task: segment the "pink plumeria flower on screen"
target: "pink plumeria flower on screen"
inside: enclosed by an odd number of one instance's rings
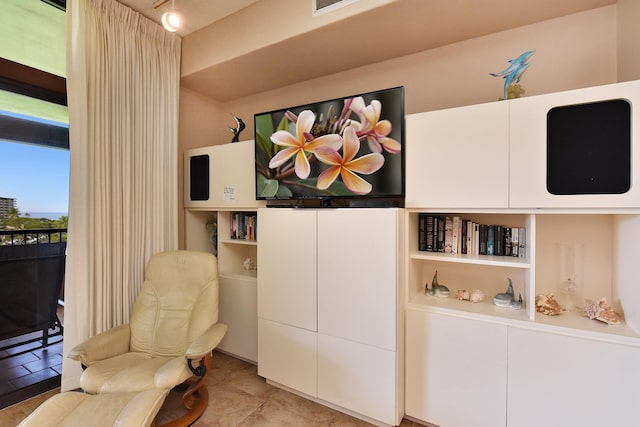
[[[388,137],[392,130],[392,123],[388,120],[379,120],[381,115],[382,105],[379,100],[372,100],[370,105],[366,106],[362,97],[355,97],[349,107],[352,111],[356,113],[361,121],[360,128],[356,130],[359,137],[365,136],[372,152],[380,153],[383,149],[390,153],[399,153],[401,150],[401,144],[394,139]]]
[[[360,148],[360,142],[356,134],[356,130],[351,127],[347,127],[344,132],[343,157],[335,150],[328,147],[320,147],[316,149],[315,155],[321,162],[330,166],[318,176],[317,187],[322,190],[327,189],[336,179],[340,175],[345,186],[352,192],[356,194],[366,194],[370,193],[372,189],[372,185],[356,174],[372,174],[381,168],[384,163],[384,155],[377,153],[371,153],[358,158],[354,159]]]
[[[304,110],[299,115],[296,122],[296,136],[284,130],[277,131],[271,136],[271,140],[274,144],[285,147],[274,156],[269,163],[269,168],[276,168],[282,165],[295,155],[295,173],[301,179],[306,179],[310,174],[311,168],[305,152],[309,152],[313,153],[320,147],[325,147],[335,150],[341,149],[342,139],[338,134],[330,134],[319,137],[309,141],[311,137],[310,133],[315,119],[314,113],[309,110]]]

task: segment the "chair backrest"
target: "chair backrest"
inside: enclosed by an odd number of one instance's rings
[[[130,321],[131,335],[130,350],[163,356],[177,356],[182,355],[195,338],[218,321],[219,284],[216,257],[210,253],[179,250],[159,253],[152,256],[147,265],[144,282],[133,309]]]

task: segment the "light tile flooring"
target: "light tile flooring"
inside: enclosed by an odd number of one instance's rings
[[[210,398],[209,406],[203,415],[192,425],[196,427],[251,426],[277,427],[293,426],[297,427],[344,426],[370,426],[370,424],[267,384],[264,379],[257,376],[257,366],[215,351],[213,359],[213,368],[207,381]],[[57,389],[17,404],[0,411],[0,426],[15,426],[45,400],[60,390]],[[171,392],[157,418],[158,424],[172,419],[179,407],[179,395]],[[416,427],[420,425],[404,419],[401,424],[402,427]]]

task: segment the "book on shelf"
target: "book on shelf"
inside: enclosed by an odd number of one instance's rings
[[[480,254],[479,247],[480,241],[479,232],[479,228],[480,224],[473,222],[473,249],[473,253],[474,255],[478,255]]]
[[[444,236],[445,232],[445,219],[441,216],[434,216],[434,229],[436,229],[436,252],[445,252],[445,240]],[[436,226],[436,221],[437,223],[437,229]]]
[[[444,219],[444,253],[452,254],[453,238],[453,220],[452,216],[447,215]]]
[[[471,221],[469,220],[462,220],[462,243],[461,254],[468,254],[470,253],[469,249],[470,243],[470,232],[469,228]]]
[[[457,215],[449,214],[435,214],[419,213],[418,218],[418,247],[419,251],[436,252],[443,252],[448,254],[505,256],[512,257],[525,257],[525,251],[526,227],[512,227],[501,224],[483,224],[469,220]]]
[[[418,219],[418,250],[431,252],[435,251],[435,242],[436,234],[434,231],[434,216],[427,214],[419,214]]]
[[[427,214],[418,214],[418,251],[426,251],[426,222]]]
[[[519,228],[518,231],[518,257],[523,258],[527,257],[526,256],[526,228]]]
[[[426,251],[433,252],[435,247],[434,242],[435,233],[434,232],[434,215],[428,215],[425,220],[425,234]]]
[[[501,225],[495,225],[494,248],[494,255],[499,256],[504,256],[504,227]]]
[[[503,255],[506,256],[512,256],[511,237],[512,227],[504,227],[504,236],[503,243],[504,251]]]
[[[452,227],[451,254],[458,254],[460,250],[460,230],[461,232],[460,223],[461,220],[459,216],[452,216]]]
[[[230,239],[241,240],[257,240],[257,214],[253,212],[237,212],[232,214],[230,223],[231,227],[230,234]]]
[[[519,232],[519,228],[515,227],[514,226],[511,230],[511,254],[514,258],[519,256],[518,250],[519,252],[518,238]]]

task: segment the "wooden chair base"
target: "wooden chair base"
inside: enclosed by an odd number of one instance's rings
[[[212,356],[210,352],[201,362],[206,366],[206,370],[203,376],[192,378],[188,380],[180,386],[175,389],[187,388],[181,398],[182,403],[187,412],[180,417],[164,424],[158,425],[156,427],[185,427],[190,425],[196,421],[204,412],[208,406],[209,398],[208,390],[206,386],[205,381],[212,366]],[[156,423],[152,424],[155,427]]]

